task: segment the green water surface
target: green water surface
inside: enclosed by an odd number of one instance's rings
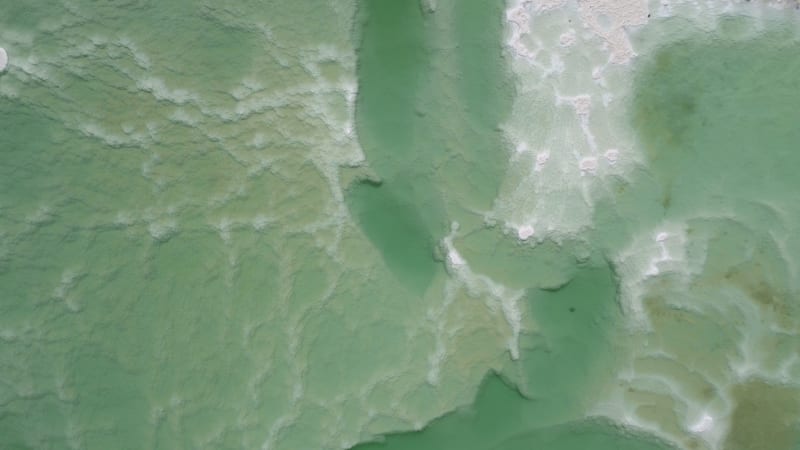
[[[592,413],[626,368],[685,376],[693,402],[729,399],[732,431],[719,442],[724,450],[795,450],[800,447],[800,389],[791,374],[776,382],[781,365],[799,346],[800,316],[797,285],[800,249],[800,126],[800,45],[791,19],[769,23],[758,32],[753,20],[731,17],[705,33],[682,21],[656,20],[632,36],[634,47],[645,49],[633,63],[634,84],[624,106],[643,158],[629,174],[617,177],[595,209],[593,227],[563,239],[521,242],[500,224],[485,221],[506,174],[511,144],[501,131],[519,85],[508,70],[503,2],[371,0],[352,2],[73,1],[1,2],[0,41],[11,62],[0,78],[0,449],[481,449],[668,449],[672,444]],[[624,304],[629,273],[614,259],[633,238],[666,224],[685,227],[691,266],[641,288],[643,313],[650,319],[650,331],[632,328]],[[464,287],[463,273],[444,263],[441,240],[460,224],[452,243],[474,271],[521,295],[520,357],[511,359],[502,307],[488,308],[485,294]],[[670,430],[680,431],[676,403],[654,395],[652,404],[635,411]],[[733,375],[733,362],[744,358],[740,342],[769,335],[753,351],[772,376]],[[673,359],[668,363],[631,357],[646,342]],[[648,397],[632,388],[621,399]],[[728,383],[717,388],[697,374]]]

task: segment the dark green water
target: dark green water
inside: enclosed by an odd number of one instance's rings
[[[482,384],[475,402],[468,408],[461,409],[434,421],[421,432],[390,435],[382,442],[368,443],[354,447],[360,450],[399,450],[410,449],[431,450],[454,449],[477,450],[516,450],[541,448],[571,450],[595,449],[600,450],[612,449],[633,450],[661,450],[673,448],[663,443],[640,434],[628,432],[611,423],[601,420],[587,420],[546,427],[537,427],[541,413],[535,402],[522,398],[518,392],[503,381],[500,376],[492,374]]]
[[[435,15],[425,11],[416,1],[369,1],[360,3],[358,68],[359,90],[356,113],[358,134],[369,165],[381,179],[382,184],[360,183],[350,188],[348,204],[367,235],[383,255],[386,263],[401,280],[417,292],[424,293],[436,270],[433,259],[435,243],[448,233],[451,221],[476,222],[473,211],[490,206],[502,179],[507,159],[499,126],[509,112],[512,90],[501,54],[502,3],[469,0],[460,2],[441,2]]]

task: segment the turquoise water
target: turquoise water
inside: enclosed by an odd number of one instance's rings
[[[727,10],[678,2],[580,8],[575,4],[465,1],[257,2],[117,1],[8,3],[0,20],[0,46],[8,52],[8,65],[0,75],[0,448],[426,449],[658,449],[791,450],[800,448],[800,332],[797,292],[800,216],[796,203],[800,51],[796,13],[790,7],[738,4]]]

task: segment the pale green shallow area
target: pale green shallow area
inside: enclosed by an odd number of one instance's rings
[[[418,426],[470,399],[485,372],[506,360],[506,321],[489,312],[481,300],[454,285],[446,307],[441,295],[449,277],[433,256],[433,242],[443,236],[428,223],[426,291],[413,286],[383,258],[369,228],[362,229],[350,216],[343,189],[360,170],[340,176],[340,167],[366,167],[355,133],[356,57],[355,5],[351,3],[137,1],[3,4],[0,37],[11,59],[0,79],[0,155],[0,448],[250,448],[291,449],[346,448],[379,433]],[[447,350],[444,362],[430,358],[441,345]],[[493,194],[487,190],[478,201],[487,204]],[[374,170],[386,176],[377,160]]]
[[[627,99],[627,119],[644,157],[635,172],[619,179],[595,209],[592,228],[570,238],[523,243],[485,217],[505,177],[511,147],[501,131],[517,88],[503,58],[503,4],[482,1],[246,2],[142,1],[18,3],[1,0],[0,37],[12,63],[0,79],[0,449],[253,448],[284,449],[658,449],[795,450],[800,447],[800,347],[797,287],[800,222],[798,205],[800,54],[793,15],[764,22],[732,17],[705,33],[682,19],[657,20],[635,35],[634,86]],[[635,247],[661,228],[685,237],[685,257],[656,277],[638,279]],[[686,431],[697,407],[733,427],[721,437]],[[517,359],[508,358],[514,335],[501,299],[517,298],[524,318]],[[441,240],[455,229],[453,243],[473,271],[494,281],[488,288],[453,265]],[[615,407],[624,407],[635,423],[616,423]],[[383,441],[358,444],[388,432]]]

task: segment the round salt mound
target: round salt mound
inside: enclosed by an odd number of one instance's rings
[[[4,71],[5,70],[7,65],[8,59],[7,53],[4,48],[0,47],[0,72]]]

